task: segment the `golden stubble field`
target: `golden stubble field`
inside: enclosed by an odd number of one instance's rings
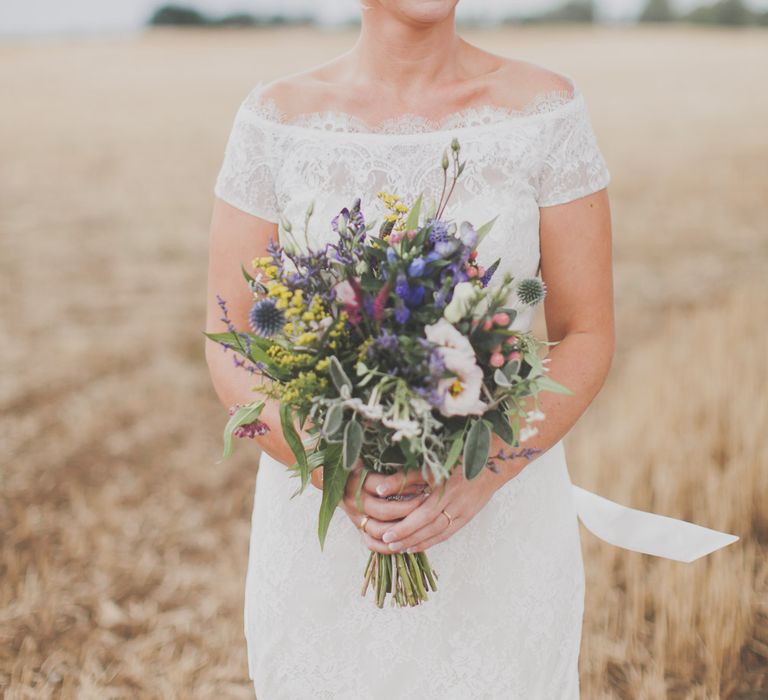
[[[253,84],[328,59],[352,44],[354,31],[293,30],[155,31],[134,37],[51,41],[0,46],[0,255],[2,375],[0,386],[0,694],[7,698],[251,698],[242,630],[242,599],[257,453],[243,446],[231,460],[216,466],[225,411],[213,394],[203,356],[206,250],[213,184],[235,108]],[[575,76],[586,94],[598,138],[611,170],[618,349],[611,375],[600,395],[566,439],[572,481],[617,501],[741,535],[740,541],[689,565],[611,547],[582,529],[588,588],[581,665],[584,700],[768,698],[768,282],[768,130],[768,35],[763,31],[552,27],[465,31],[464,36],[490,50],[534,61]]]

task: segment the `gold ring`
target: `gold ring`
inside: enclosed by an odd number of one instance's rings
[[[361,531],[366,532],[365,528],[369,519],[369,515],[365,515],[362,519],[358,527]]]
[[[444,509],[441,511],[449,520],[449,527],[453,522],[454,518]]]

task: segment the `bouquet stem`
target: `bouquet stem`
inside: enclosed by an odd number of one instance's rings
[[[391,605],[401,607],[413,607],[422,603],[428,599],[428,590],[437,591],[437,573],[432,569],[425,552],[383,554],[371,551],[365,570],[361,596],[365,596],[370,585],[374,592],[376,605],[381,608],[385,605],[387,593],[391,593]]]

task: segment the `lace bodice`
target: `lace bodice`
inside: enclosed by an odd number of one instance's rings
[[[265,96],[264,83],[258,83],[245,97],[236,114],[214,190],[217,197],[250,214],[275,223],[284,215],[297,230],[302,232],[307,208],[314,203],[307,234],[312,245],[322,245],[334,236],[329,222],[342,208],[361,196],[365,218],[381,221],[386,210],[375,194],[382,189],[397,194],[409,205],[423,191],[426,202],[439,198],[443,180],[440,159],[454,137],[458,138],[465,167],[444,214],[449,219],[470,221],[477,226],[499,215],[494,227],[478,248],[478,262],[485,267],[502,257],[499,276],[507,269],[517,276],[535,276],[539,262],[539,208],[562,204],[608,186],[610,174],[597,142],[583,93],[572,78],[565,75],[569,89],[544,91],[520,110],[492,104],[471,107],[446,115],[436,121],[410,113],[370,125],[355,115],[325,109],[288,117],[272,98]],[[533,308],[519,315],[515,326],[521,330],[530,326]]]

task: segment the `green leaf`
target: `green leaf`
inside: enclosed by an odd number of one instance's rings
[[[483,417],[491,422],[494,432],[503,440],[508,444],[513,445],[515,440],[514,432],[509,422],[502,412],[497,410],[492,410],[485,413]]]
[[[347,481],[351,473],[344,470],[342,463],[343,453],[341,444],[335,443],[327,446],[324,451],[324,458],[323,467],[324,471],[322,496],[318,524],[318,532],[321,549],[323,549],[329,525],[338,505],[344,494]]]
[[[344,430],[343,451],[343,465],[345,470],[350,471],[353,467],[359,456],[363,442],[363,428],[357,420],[353,419],[347,423]]]
[[[520,368],[520,360],[513,360],[507,362],[502,369],[504,375],[510,380],[518,375]]]
[[[511,388],[512,384],[506,374],[499,368],[497,368],[494,373],[494,380],[496,384],[500,387],[505,388]]]
[[[486,464],[490,454],[491,432],[491,423],[481,418],[475,421],[469,430],[464,447],[464,475],[466,479],[470,480],[479,475]]]
[[[236,334],[231,332],[217,333],[208,333],[204,331],[204,335],[215,342],[222,344],[225,343],[230,346],[235,351],[246,357],[254,362],[259,362],[263,363],[269,368],[271,373],[274,367],[277,372],[277,367],[270,356],[261,348],[261,343],[257,341],[257,337],[250,334],[247,334],[251,342],[251,351],[250,355],[246,353],[244,341]]]
[[[343,386],[347,386],[351,391],[352,387],[352,383],[343,368],[336,356],[329,356],[329,368],[332,380],[340,394],[341,394]]]
[[[421,205],[422,205],[423,193],[420,193],[414,204],[411,208],[405,223],[405,230],[416,229],[418,228],[418,224]]]
[[[445,465],[446,471],[450,471],[458,459],[464,444],[464,436],[465,432],[463,429],[455,438],[446,457],[446,463]]]
[[[242,273],[247,282],[252,283],[256,282],[255,281],[255,280],[246,269],[244,265],[241,264],[241,267]]]
[[[222,458],[218,463],[227,458],[232,453],[233,432],[238,427],[255,421],[261,413],[265,405],[265,401],[259,401],[254,403],[241,407],[230,417],[224,429],[224,448]]]
[[[300,437],[293,424],[293,415],[289,404],[281,402],[279,410],[282,430],[285,438],[294,455],[296,458],[301,477],[302,490],[309,481],[310,475],[310,470],[305,449]]]
[[[323,428],[323,435],[328,438],[332,437],[341,429],[343,421],[343,407],[339,404],[334,404],[328,409]]]
[[[536,383],[538,384],[539,388],[547,391],[569,395],[574,395],[574,392],[565,386],[554,380],[548,376],[544,375],[536,379]]]
[[[484,224],[479,228],[477,229],[478,237],[477,243],[475,245],[475,249],[487,234],[492,228],[495,222],[498,217],[498,215],[492,219]]]

